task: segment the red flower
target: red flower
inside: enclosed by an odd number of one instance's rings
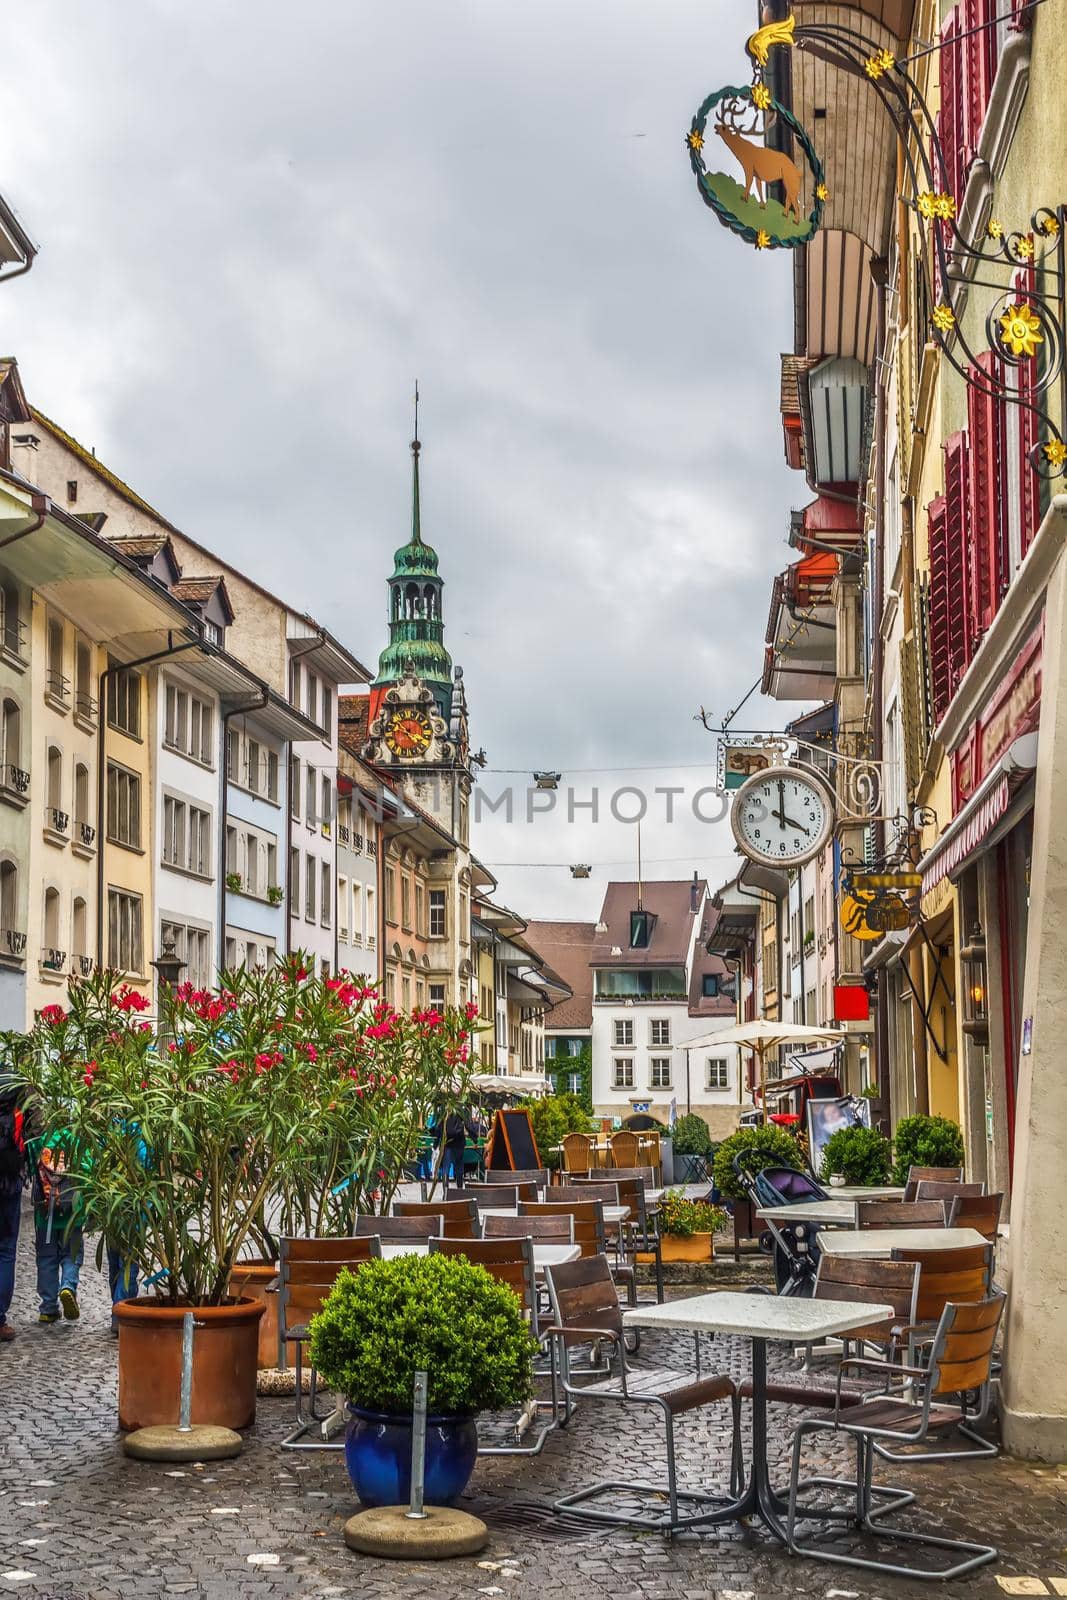
[[[478,1017],[479,1011],[479,1007],[477,1003],[472,1000],[465,1007],[465,1015],[469,1023]]]
[[[318,1052],[315,1046],[309,1042],[303,1046],[306,1055],[309,1062],[314,1063],[318,1061]]]
[[[60,1005],[52,1004],[43,1008],[40,1013],[41,1020],[51,1027],[60,1026],[66,1019],[66,1013]]]
[[[127,1013],[131,1011],[142,1012],[149,1009],[150,1001],[128,985],[123,984],[113,997],[118,1009]]]

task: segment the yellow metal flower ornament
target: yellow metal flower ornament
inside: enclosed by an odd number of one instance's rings
[[[1052,466],[1058,469],[1063,467],[1067,461],[1067,444],[1057,438],[1046,443],[1042,448],[1047,462]]]
[[[1027,236],[1022,236],[1012,242],[1013,253],[1019,259],[1028,261],[1034,259],[1035,249],[1033,240]]]
[[[987,235],[992,239],[997,240],[1002,239],[1004,230],[1003,225],[998,219],[991,217],[988,222],[986,228]]]
[[[771,242],[769,233],[763,229],[759,229],[756,234],[755,245],[756,249],[764,249],[769,247]]]
[[[935,327],[942,333],[948,333],[955,325],[955,313],[949,305],[942,303],[935,308],[932,314],[932,321]]]
[[[956,203],[954,198],[950,193],[941,192],[935,198],[935,215],[941,220],[954,220],[956,213]]]
[[[701,133],[696,130],[692,130],[687,137],[687,143],[690,149],[697,151],[701,150],[704,145],[704,139]]]
[[[751,91],[751,98],[754,105],[761,111],[766,111],[770,106],[772,97],[770,91],[764,83],[758,82],[753,84]]]
[[[829,191],[826,183],[819,183],[816,187],[815,193],[818,200],[825,203],[829,198]]]
[[[1054,237],[1060,233],[1060,223],[1058,219],[1052,215],[1048,215],[1043,218],[1041,225],[1042,232],[1047,236]]]
[[[937,208],[938,196],[931,191],[921,191],[917,196],[917,205],[920,216],[927,221],[933,220],[938,214]]]
[[[1025,301],[1008,306],[999,320],[1001,344],[1016,357],[1030,357],[1036,353],[1037,345],[1043,341],[1040,322],[1030,306]]]

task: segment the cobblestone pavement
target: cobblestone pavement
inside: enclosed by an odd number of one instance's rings
[[[492,1541],[482,1556],[445,1564],[406,1565],[363,1558],[345,1548],[340,1531],[356,1507],[339,1452],[297,1455],[278,1449],[293,1401],[263,1400],[243,1455],[235,1461],[169,1470],[126,1460],[116,1430],[116,1344],[109,1336],[105,1284],[90,1260],[84,1269],[81,1323],[37,1328],[30,1240],[24,1229],[13,1320],[20,1337],[0,1350],[0,1592],[83,1600],[186,1595],[212,1600],[336,1597],[507,1596],[510,1600],[604,1594],[619,1600],[779,1600],[799,1593],[820,1600],[875,1597],[892,1600],[930,1591],[929,1585],[864,1575],[853,1569],[792,1560],[760,1530],[737,1526],[668,1541],[656,1535],[580,1529],[550,1514],[555,1496],[604,1476],[631,1481],[663,1474],[663,1435],[658,1423],[617,1407],[587,1405],[566,1434],[552,1436],[538,1459],[483,1460],[476,1471],[469,1504],[490,1522]],[[1067,1594],[1067,1470],[1000,1461],[893,1471],[893,1478],[920,1491],[924,1521],[999,1544],[1001,1562],[951,1587],[978,1600],[1005,1593]],[[727,1447],[726,1416],[714,1409],[682,1419],[678,1452],[688,1484],[722,1483]],[[647,1338],[641,1358],[685,1362],[692,1348],[687,1338]],[[743,1377],[749,1356],[743,1341],[716,1344],[720,1365]],[[791,1412],[780,1411],[770,1447],[780,1457]]]

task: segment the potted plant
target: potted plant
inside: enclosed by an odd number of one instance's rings
[[[267,899],[272,906],[276,906],[280,904],[284,897],[284,890],[280,885],[272,884],[267,887]]]
[[[235,893],[241,892],[243,884],[242,875],[236,871],[226,872],[225,879],[225,885],[228,890]]]
[[[532,1393],[532,1362],[536,1346],[518,1298],[510,1288],[464,1258],[434,1255],[370,1261],[356,1272],[342,1271],[322,1309],[311,1321],[311,1358],[325,1385],[347,1398],[350,1419],[346,1440],[346,1463],[357,1494],[365,1505],[398,1505],[409,1499],[414,1374],[425,1370],[428,1380],[425,1497],[431,1504],[452,1504],[467,1485],[477,1457],[477,1413],[521,1405]]]
[[[672,1131],[672,1144],[677,1177],[682,1181],[700,1182],[706,1175],[706,1161],[713,1145],[707,1123],[698,1114],[690,1113],[678,1118]]]
[[[764,1126],[740,1128],[721,1143],[716,1150],[713,1163],[714,1186],[718,1196],[730,1203],[734,1221],[735,1248],[741,1238],[753,1237],[757,1230],[754,1210],[734,1171],[733,1160],[740,1152],[751,1150],[763,1156],[765,1165],[780,1165],[803,1171],[804,1157],[796,1139],[781,1128],[769,1124]]]
[[[891,1167],[891,1147],[888,1139],[877,1130],[858,1125],[839,1129],[830,1136],[824,1148],[819,1178],[833,1182],[833,1177],[839,1175],[844,1184],[869,1187],[888,1184]]]
[[[149,1002],[106,972],[70,987],[70,1012],[50,1006],[27,1036],[6,1035],[10,1063],[46,1132],[64,1129],[79,1155],[77,1180],[88,1229],[98,1231],[138,1272],[149,1293],[119,1305],[119,1417],[124,1430],[177,1420],[181,1327],[185,1310],[195,1309],[193,1420],[241,1428],[254,1418],[258,1327],[264,1304],[244,1294],[240,1263],[250,1250],[269,1256],[274,1242],[262,1224],[267,1216],[296,1232],[341,1222],[397,1185],[431,1095],[462,1087],[469,1069],[468,1024],[462,1014],[434,1015],[434,1023],[399,1017],[368,988],[339,978],[310,977],[298,956],[267,971],[225,973],[218,995],[184,984],[161,997],[161,1032],[138,1018]]]
[[[964,1167],[965,1155],[962,1134],[958,1124],[947,1118],[937,1115],[917,1114],[899,1121],[894,1135],[895,1177],[896,1184],[906,1184],[909,1170],[912,1165],[938,1167]]]
[[[666,1190],[659,1200],[657,1213],[661,1240],[662,1261],[697,1262],[711,1260],[714,1254],[713,1238],[715,1233],[725,1227],[728,1219],[724,1209],[704,1201],[687,1200],[681,1190]]]

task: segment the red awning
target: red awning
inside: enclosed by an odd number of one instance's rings
[[[991,785],[981,787],[949,826],[919,866],[922,873],[922,895],[927,894],[960,866],[976,849],[1008,809],[1011,796],[1011,785],[1007,774],[998,773]]]

